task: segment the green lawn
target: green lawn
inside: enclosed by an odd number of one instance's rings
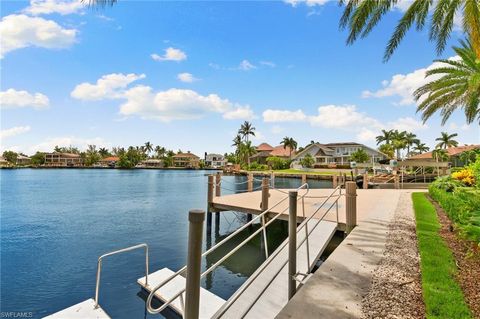
[[[284,169],[282,170],[273,170],[274,173],[281,174],[300,174],[300,175],[304,174],[309,175],[334,175],[339,173],[339,171],[333,169],[328,171],[306,171],[295,169]],[[269,173],[273,171],[271,170],[253,170],[248,172],[253,173],[258,172],[261,173]]]
[[[458,319],[472,318],[470,311],[464,300],[463,292],[454,278],[457,270],[452,253],[446,245],[438,232],[441,227],[438,220],[436,210],[426,197],[426,193],[413,193],[412,196],[414,207],[417,226],[417,233],[419,249],[421,259],[420,263],[422,276],[422,285],[424,301],[426,306],[427,318]]]

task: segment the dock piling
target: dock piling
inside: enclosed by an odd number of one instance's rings
[[[211,212],[213,200],[214,188],[214,176],[212,175],[208,175],[207,199],[207,233],[211,233],[212,219],[212,212]]]
[[[253,174],[251,173],[249,173],[247,179],[247,188],[248,192],[252,192],[253,190]]]
[[[368,173],[364,173],[363,178],[363,189],[368,189],[368,177],[369,179]]]
[[[215,184],[215,196],[219,197],[220,195],[221,197],[221,176],[220,172],[217,172],[215,178],[216,179]]]
[[[338,177],[335,173],[333,176],[332,174],[332,180],[333,188],[337,188],[338,184]]]
[[[262,196],[261,207],[262,211],[264,211],[268,209],[269,190],[269,179],[265,177],[262,180]]]
[[[289,228],[288,235],[289,233],[288,264],[288,299],[290,300],[295,295],[296,291],[296,283],[295,276],[297,272],[296,266],[297,266],[296,253],[297,255],[297,201],[298,191],[289,191],[289,215],[288,224]]]
[[[199,210],[189,210],[189,224],[188,247],[186,279],[185,319],[199,319],[200,293],[200,285],[201,263],[202,248],[203,228],[203,224],[205,217],[205,211]]]
[[[356,202],[357,198],[356,189],[356,183],[352,181],[350,181],[345,183],[346,193],[346,233],[349,234],[353,229],[356,225],[357,220],[356,215],[356,211],[357,207]]]
[[[302,184],[303,186],[306,182],[307,184],[307,175],[306,174],[302,174]]]

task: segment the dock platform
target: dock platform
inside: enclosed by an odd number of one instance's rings
[[[111,319],[109,315],[99,306],[95,309],[95,302],[92,298],[55,313],[43,318],[46,319],[104,319]]]

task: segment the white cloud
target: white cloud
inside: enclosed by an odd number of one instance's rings
[[[283,132],[284,130],[284,128],[278,125],[274,125],[273,127],[272,125],[271,132],[274,134],[279,134]]]
[[[233,120],[241,119],[242,120],[250,120],[254,118],[255,116],[249,105],[245,105],[247,106],[238,106],[232,110],[228,111],[223,114],[223,118]]]
[[[303,121],[307,119],[307,116],[304,114],[302,110],[291,111],[287,110],[280,110],[268,109],[263,112],[263,120],[266,122],[294,122]]]
[[[420,121],[413,119],[415,118],[407,117],[403,117],[405,118],[400,118],[394,121],[390,122],[387,123],[389,129],[395,129],[400,131],[415,132],[422,130],[428,129],[428,126]]]
[[[114,73],[102,76],[95,84],[87,83],[87,82],[77,85],[71,93],[71,97],[82,100],[89,100],[114,99],[123,97],[124,91],[128,85],[135,81],[145,78],[145,74],[132,74]]]
[[[47,108],[49,105],[49,99],[46,95],[39,93],[34,93],[32,94],[24,90],[18,91],[12,88],[8,89],[8,90],[0,92],[0,109],[9,109],[27,107],[32,107],[38,109]]]
[[[378,134],[378,132],[372,130],[364,127],[357,133],[356,137],[358,141],[366,143],[375,141],[376,137]]]
[[[308,117],[308,119],[312,126],[318,126],[328,128],[342,128],[347,129],[355,127],[364,126],[378,127],[380,124],[377,120],[363,113],[357,111],[355,105],[346,105],[342,106],[332,105],[318,106],[318,115]]]
[[[177,75],[177,79],[183,82],[187,83],[191,83],[198,80],[198,79],[194,77],[191,73],[183,72],[185,73],[180,73]]]
[[[285,0],[285,3],[292,5],[294,7],[295,7],[299,4],[304,4],[310,7],[317,6],[321,6],[327,4],[327,3],[332,0]]]
[[[435,62],[425,68],[421,68],[413,71],[413,72],[405,74],[396,74],[389,80],[383,80],[382,83],[383,88],[373,92],[368,90],[362,91],[362,98],[368,98],[373,97],[377,98],[392,97],[396,96],[400,97],[400,100],[394,104],[403,105],[410,105],[415,104],[415,100],[413,96],[414,91],[423,85],[433,80],[435,80],[441,77],[441,75],[436,75],[430,76],[427,80],[425,77],[427,71],[434,68],[437,68],[444,65],[443,63]],[[449,59],[457,60],[460,58],[456,56]]]
[[[53,49],[61,49],[68,48],[73,45],[76,41],[77,30],[64,28],[52,20],[48,20],[38,17],[31,17],[21,14],[19,15],[14,14],[3,17],[0,23],[0,32],[1,36],[0,43],[0,57],[3,58],[5,54],[15,50],[31,46]]]
[[[239,65],[238,68],[238,70],[247,71],[258,68],[247,60],[242,60]]]
[[[203,96],[192,90],[177,89],[173,88],[165,91],[153,92],[152,88],[147,86],[137,86],[126,91],[125,94],[126,102],[120,106],[120,114],[128,116],[133,115],[137,115],[144,119],[154,119],[167,122],[174,120],[197,119],[202,117],[208,113],[218,113],[223,114],[231,111],[235,106],[229,100],[220,98],[218,95],[214,94]]]
[[[255,135],[250,137],[251,140],[257,142],[261,142],[266,140],[266,138],[262,132],[260,131],[255,131]]]
[[[62,15],[66,15],[81,12],[85,5],[79,0],[68,1],[60,0],[30,0],[30,6],[25,9],[24,12],[33,15],[37,15],[57,13]]]
[[[161,56],[155,53],[151,54],[151,58],[156,61],[176,61],[178,62],[187,59],[187,55],[182,50],[171,47],[165,49],[165,55]]]
[[[64,137],[60,137],[48,138],[44,141],[29,148],[28,151],[30,153],[34,153],[38,151],[45,152],[51,152],[55,146],[63,147],[67,147],[71,146],[76,147],[82,150],[86,149],[90,145],[95,145],[98,147],[104,147],[109,148],[112,146],[102,138],[98,137],[90,138],[83,138],[71,136],[66,136]]]
[[[18,135],[23,134],[30,131],[31,130],[30,126],[16,126],[18,127],[13,127],[8,129],[2,130],[0,132],[0,139],[4,139]]]
[[[276,64],[274,62],[268,61],[260,61],[259,63],[262,65],[273,68],[277,67],[276,66]]]

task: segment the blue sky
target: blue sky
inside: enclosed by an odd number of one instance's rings
[[[431,147],[440,131],[457,132],[461,143],[479,143],[480,135],[478,124],[467,126],[461,113],[455,113],[443,128],[437,115],[423,125],[411,95],[412,90],[423,83],[425,70],[437,56],[433,44],[428,42],[428,31],[410,31],[388,64],[381,62],[385,45],[403,9],[394,9],[367,38],[349,46],[345,45],[346,33],[337,27],[342,10],[335,1],[297,2],[201,2],[119,1],[116,5],[102,9],[84,8],[82,4],[63,0],[2,1],[1,16],[1,148],[32,153],[37,150],[47,151],[57,145],[86,147],[87,143],[110,147],[140,145],[147,141],[175,150],[189,150],[196,153],[231,151],[231,141],[243,120],[251,120],[257,130],[256,144],[263,142],[278,144],[284,136],[294,137],[301,146],[312,140],[321,142],[356,141],[375,147],[374,137],[382,129],[398,128],[412,131]],[[455,44],[462,35],[459,31],[452,33],[451,44]],[[454,55],[449,47],[440,57],[448,58]]]

